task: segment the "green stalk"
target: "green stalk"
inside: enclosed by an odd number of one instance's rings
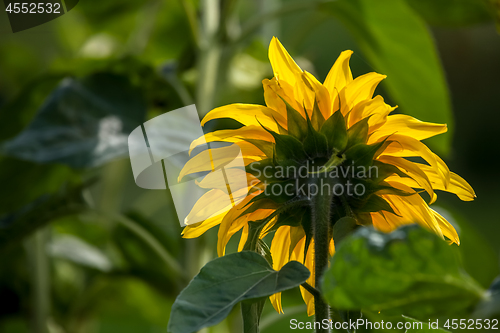
[[[50,310],[50,279],[49,264],[46,252],[46,247],[48,236],[48,228],[37,230],[28,242],[30,263],[32,275],[31,283],[33,292],[33,316],[31,333],[44,333],[48,332],[47,327],[47,322]]]
[[[217,37],[221,26],[221,21],[220,4],[219,0],[201,0],[202,13],[201,22],[202,28],[199,45],[198,80],[196,99],[198,113],[203,117],[212,107],[214,102],[213,98],[216,89],[221,53],[221,46]]]
[[[334,179],[328,177],[328,175],[323,175],[312,179],[319,188],[319,192],[312,199],[311,211],[313,224],[314,252],[315,288],[319,288],[321,279],[324,272],[328,266],[329,259],[330,229],[331,207],[332,203]],[[330,310],[328,306],[320,295],[314,295],[315,315],[315,321],[322,323],[325,319],[330,321]],[[329,329],[325,329],[320,325],[321,327],[315,331],[319,333],[331,332]],[[323,191],[327,187],[329,191]],[[323,186],[328,183],[329,187]]]

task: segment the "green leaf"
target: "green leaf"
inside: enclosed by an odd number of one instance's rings
[[[330,269],[324,275],[323,287],[324,297],[332,307],[344,310],[362,310],[389,315],[405,315],[424,321],[446,315],[458,318],[481,299],[483,292],[477,283],[465,273],[459,264],[455,248],[450,246],[436,235],[429,232],[416,225],[408,225],[388,234],[383,233],[370,228],[360,228],[350,237],[344,240],[333,257]]]
[[[376,70],[388,76],[384,84],[402,112],[413,116],[423,121],[427,121],[448,124],[448,128],[451,133],[453,123],[449,93],[441,64],[431,35],[423,20],[413,11],[405,1],[397,0],[380,0],[375,2],[371,0],[340,0],[322,5],[322,8],[336,17],[347,27],[356,39],[364,54],[373,65]],[[429,140],[429,142],[438,153],[444,154],[449,151],[452,135],[448,133]]]
[[[347,130],[345,120],[341,112],[339,111],[333,114],[332,116],[327,119],[321,128],[320,132],[326,136],[328,141],[328,146],[330,150],[334,149],[339,152],[341,152],[346,148],[348,141],[347,134]]]
[[[265,259],[255,252],[245,251],[224,256],[211,261],[202,268],[200,272],[181,293],[177,298],[173,305],[167,330],[172,333],[189,333],[197,331],[202,328],[214,325],[224,319],[235,305],[242,301],[264,297],[296,287],[307,280],[310,274],[306,267],[295,261],[288,262],[280,271],[274,271]]]
[[[492,21],[492,16],[488,6],[487,1],[477,0],[442,0],[438,1],[432,0],[406,0],[407,3],[429,23],[436,26],[459,27]]]
[[[19,210],[0,219],[0,251],[6,250],[18,244],[37,229],[47,224],[52,221],[65,216],[77,214],[85,211],[88,207],[82,195],[82,190],[88,186],[92,182],[88,182],[83,184],[71,186],[63,187],[56,193],[43,195],[34,201],[26,205]]]
[[[35,116],[32,122],[17,136],[4,144],[3,149],[5,154],[22,159],[40,163],[61,163],[76,168],[92,167],[100,165],[114,158],[128,155],[127,137],[129,133],[144,121],[146,106],[139,89],[132,86],[129,80],[124,76],[107,73],[97,73],[81,80],[72,78],[65,78],[46,100]]]
[[[356,219],[347,216],[337,220],[333,226],[333,237],[335,248],[337,248],[340,244],[343,239],[352,233],[357,229],[358,225]]]

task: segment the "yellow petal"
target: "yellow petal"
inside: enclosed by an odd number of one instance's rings
[[[410,222],[416,223],[432,231],[442,238],[443,234],[436,219],[425,202],[420,195],[403,196],[391,195],[382,195],[383,198],[387,200],[396,211],[401,215],[400,219],[404,219]],[[400,184],[391,181],[391,186],[405,190]]]
[[[206,175],[201,181],[195,180],[196,183],[199,187],[207,189],[218,189],[228,193],[227,187],[230,186],[230,190],[233,192],[240,190],[244,188],[248,189],[251,184],[256,184],[260,181],[251,174],[247,173],[239,168],[225,168],[225,176],[220,173],[212,172]],[[245,175],[245,177],[241,176]]]
[[[271,80],[265,78],[262,82],[264,90],[264,97],[266,105],[270,108],[276,111],[286,117],[286,105],[280,97],[280,94],[283,98],[284,92],[277,93],[283,89],[278,85],[276,78],[272,78]]]
[[[191,154],[192,150],[198,146],[206,143],[215,142],[227,142],[236,143],[249,139],[261,140],[270,142],[274,142],[273,136],[263,128],[260,126],[250,125],[252,126],[244,126],[238,129],[228,130],[220,130],[208,133],[192,142],[190,147],[189,154]]]
[[[302,79],[305,85],[313,93],[310,95],[311,101],[311,105],[307,106],[308,110],[308,114],[312,117],[312,113],[314,105],[314,100],[316,99],[320,111],[325,119],[327,119],[331,116],[332,112],[331,106],[330,95],[326,87],[321,84],[313,75],[305,71],[302,75]]]
[[[396,229],[400,226],[404,224],[402,221],[409,221],[405,224],[409,224],[413,223],[408,220],[398,219],[397,215],[383,211],[379,212],[374,212],[370,213],[372,221],[373,227],[378,230],[387,233],[391,232]]]
[[[445,186],[449,185],[450,177],[450,173],[449,169],[442,159],[431,151],[425,144],[411,137],[398,134],[394,134],[389,137],[389,140],[392,141],[384,150],[380,155],[381,156],[386,155],[404,157],[409,157],[420,156],[434,168],[438,171],[444,182]]]
[[[470,201],[474,200],[476,196],[474,191],[472,187],[461,177],[455,173],[450,172],[450,183],[446,187],[441,176],[432,167],[425,165],[420,165],[421,170],[426,173],[434,189],[439,190],[445,191],[456,194],[461,200],[466,201]]]
[[[185,219],[185,224],[188,225],[197,223],[203,221],[212,216],[222,213],[228,210],[232,207],[231,201],[229,199],[228,195],[225,191],[218,189],[214,189],[207,192],[200,197],[193,207],[190,212]]]
[[[282,226],[276,231],[272,241],[270,250],[273,260],[273,270],[280,270],[289,260],[290,234],[290,226]],[[281,302],[281,293],[278,293],[271,296],[270,300],[273,306],[278,313],[283,313]]]
[[[202,119],[201,125],[204,126],[209,121],[214,119],[225,118],[233,119],[244,125],[251,125],[260,126],[260,124],[274,131],[278,132],[277,120],[282,126],[286,126],[286,119],[277,111],[268,107],[250,104],[232,104],[224,106],[212,110]]]
[[[250,220],[257,220],[262,219],[270,215],[275,210],[269,209],[260,209],[247,215],[239,216],[249,207],[245,207],[252,198],[259,194],[258,191],[247,196],[227,213],[224,217],[219,228],[217,250],[219,256],[224,256],[226,246],[232,235],[238,231]]]
[[[410,116],[398,114],[399,115],[392,115],[387,117],[387,120],[384,125],[377,130],[370,136],[369,141],[370,144],[380,141],[387,136],[395,133],[405,135],[413,138],[417,140],[422,140],[443,133],[447,131],[447,126],[444,124],[440,124],[424,122]]]
[[[305,281],[311,286],[315,287],[315,278],[314,255],[314,239],[312,239],[309,246],[304,263],[304,265],[308,268],[311,273],[310,277]],[[309,317],[315,314],[314,301],[314,296],[306,290],[301,286],[300,289],[303,299],[307,306],[307,311]],[[303,244],[302,248],[303,250],[304,246]],[[305,237],[304,240],[305,243]]]
[[[388,114],[393,111],[397,107],[392,107],[384,102],[383,96],[378,95],[375,98],[362,101],[355,106],[349,114],[348,119],[348,127],[352,126],[356,123],[365,118],[370,117],[368,123],[370,128],[369,133],[373,132],[378,128],[385,125],[384,124],[386,121]]]
[[[358,77],[355,79],[339,92],[340,96],[341,104],[341,110],[343,115],[346,115],[354,106],[362,101],[372,98],[375,90],[380,81],[382,81],[387,76],[372,72]]]
[[[238,142],[237,145],[230,146],[205,150],[194,156],[188,160],[180,172],[178,179],[179,183],[183,177],[189,174],[200,172],[204,172],[217,170],[234,161],[239,156],[240,152],[245,166],[255,161],[260,160],[266,155],[252,144],[247,142]]]
[[[299,73],[299,75],[302,71],[276,37],[272,38],[269,48],[269,58],[273,69],[274,75],[280,82],[284,81],[291,85],[291,86],[295,86],[296,82],[296,78],[295,74]]]
[[[458,245],[460,245],[460,240],[458,235],[454,227],[442,216],[437,212],[431,208],[430,209],[431,211],[435,217],[438,222],[441,229],[444,235],[445,236],[453,242],[457,244]]]
[[[380,156],[377,160],[384,163],[393,165],[399,168],[403,172],[417,182],[419,188],[423,188],[429,195],[431,199],[430,203],[431,205],[435,201],[437,197],[434,191],[429,179],[425,173],[419,167],[420,164],[409,161],[403,158],[396,157],[392,156]],[[409,178],[396,177],[392,176],[393,181],[395,179],[400,183],[410,186],[413,183],[405,181]]]
[[[323,84],[327,89],[330,95],[331,105],[331,111],[332,113],[338,109],[338,94],[345,86],[353,81],[352,73],[349,66],[349,62],[350,58],[353,53],[350,49],[342,52],[330,70]]]
[[[245,244],[248,238],[249,230],[249,226],[247,223],[243,228],[242,234],[241,235],[239,244],[238,248],[238,252],[239,252],[243,251],[244,247]]]
[[[202,222],[191,225],[186,225],[182,232],[182,237],[187,239],[196,238],[202,235],[204,232],[221,223],[226,211],[230,209],[233,205],[228,205],[227,209],[223,209],[222,212],[211,217]]]

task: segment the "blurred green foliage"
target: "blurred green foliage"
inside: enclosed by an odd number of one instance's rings
[[[319,2],[222,0],[210,8],[211,1],[116,1],[94,2],[82,0],[70,13],[36,28],[12,34],[4,11],[0,13],[0,135],[2,141],[0,203],[0,332],[165,332],[173,300],[206,262],[215,257],[216,229],[197,240],[183,240],[169,192],[144,190],[135,186],[126,150],[111,150],[105,157],[93,154],[100,142],[109,143],[109,137],[98,136],[103,119],[118,119],[114,133],[121,139],[147,119],[194,102],[208,108],[235,102],[263,103],[261,79],[273,76],[267,60],[267,46],[273,34],[279,38],[303,68],[323,79],[341,50],[354,49],[351,66],[356,76],[373,70],[389,75],[378,90],[392,105],[400,104],[400,111],[428,121],[447,122],[454,130],[429,144],[435,151],[446,152],[450,168],[469,181],[479,196],[475,202],[463,203],[451,195],[441,194],[438,203],[447,209],[447,218],[458,226],[462,245],[457,248],[466,271],[486,289],[499,272],[499,221],[497,211],[500,155],[495,136],[500,119],[498,93],[500,89],[500,45],[494,22],[500,13],[495,0],[425,1],[404,0]],[[288,332],[290,319],[308,320],[297,289],[283,292],[284,315],[278,316],[267,302],[261,324],[262,332]],[[210,332],[240,332],[242,323],[236,308],[226,320],[212,328]],[[63,96],[68,83],[86,86],[90,92],[73,100],[74,105]],[[231,122],[208,123],[208,128],[238,126]]]

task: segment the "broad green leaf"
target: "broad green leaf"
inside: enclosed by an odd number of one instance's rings
[[[234,306],[241,301],[266,297],[278,292],[297,287],[309,277],[310,273],[303,265],[295,261],[288,262],[280,271],[274,271],[263,257],[255,252],[245,251],[224,256],[210,262],[202,268],[200,272],[180,294],[173,305],[167,330],[172,333],[189,333],[194,332],[204,327],[215,325],[226,317]]]
[[[2,197],[0,204],[0,216],[16,211],[45,194],[50,194],[55,193],[65,184],[78,177],[76,172],[72,171],[69,167],[62,165],[43,165],[8,157],[2,157],[0,160],[0,183],[3,185],[0,188],[0,197]]]
[[[146,105],[138,88],[133,87],[127,78],[119,75],[106,73],[98,73],[82,79],[65,78],[53,92],[38,111],[33,120],[19,135],[4,144],[3,149],[5,154],[22,159],[40,163],[61,163],[77,168],[92,167],[100,165],[114,158],[128,155],[127,137],[129,133],[144,121]]]
[[[344,310],[354,310],[358,309],[386,315],[406,315],[423,321],[442,316],[461,316],[481,299],[483,292],[480,286],[464,272],[458,262],[455,249],[437,236],[416,225],[409,225],[387,234],[368,228],[360,228],[351,236],[343,241],[333,257],[330,269],[324,274],[323,289],[325,298],[331,306]]]
[[[433,0],[406,0],[406,2],[430,24],[438,26],[445,26],[458,27],[482,23],[492,21],[493,16],[488,7],[487,0],[441,0],[437,1]]]
[[[428,29],[423,21],[404,0],[380,0],[375,2],[371,0],[340,0],[322,5],[322,8],[340,20],[351,32],[366,56],[376,71],[387,75],[387,79],[383,83],[403,113],[411,115],[423,121],[427,121],[448,124],[449,133],[428,140],[432,147],[439,153],[447,153],[451,142],[453,122],[449,94],[442,67],[433,41]]]

